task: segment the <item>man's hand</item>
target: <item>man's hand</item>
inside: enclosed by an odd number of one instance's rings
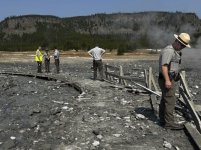
[[[165,87],[168,89],[170,89],[172,86],[171,80],[170,80],[168,72],[168,65],[166,64],[162,66],[162,73],[165,80]]]
[[[165,86],[168,90],[169,89],[173,86],[172,85],[171,81],[165,81]]]

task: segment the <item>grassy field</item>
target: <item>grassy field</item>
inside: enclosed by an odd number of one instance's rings
[[[124,55],[117,55],[117,51],[106,51],[106,52],[103,57],[103,59],[130,59],[149,60],[153,60],[158,59],[158,55],[157,53],[153,53],[149,51],[145,51],[141,50],[140,51],[136,51],[131,53],[124,53]],[[34,59],[35,51],[21,52],[10,52],[0,51],[0,60],[1,62],[18,61],[34,61]],[[61,59],[63,59],[71,57],[75,58],[78,57],[78,58],[80,57],[89,58],[90,60],[90,57],[86,51],[81,50],[79,51],[72,50],[70,51],[61,51],[60,54],[61,55]],[[51,49],[50,54],[51,55],[53,55],[53,51]]]

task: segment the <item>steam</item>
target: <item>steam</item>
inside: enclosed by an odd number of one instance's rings
[[[201,37],[197,40],[197,44],[196,47],[197,49],[201,49]]]
[[[160,46],[158,48],[162,48],[170,44],[175,40],[174,35],[174,34],[187,33],[190,35],[192,35],[197,32],[197,27],[189,23],[181,24],[179,20],[175,20],[175,22],[174,23],[178,25],[178,27],[169,25],[168,24],[167,20],[163,20],[165,19],[161,17],[159,18],[157,13],[151,13],[147,16],[144,16],[143,20],[141,17],[142,24],[141,22],[141,30],[140,32],[141,34],[146,33],[148,37],[151,44],[152,48],[157,48],[156,46]],[[164,23],[165,21],[165,24],[161,26],[162,25],[153,24],[152,21],[157,19],[159,23],[160,21]],[[200,40],[200,48],[201,46],[201,38]],[[179,32],[178,30],[179,28]]]
[[[186,48],[182,50],[182,63],[184,67],[185,65],[185,68],[195,69],[196,70],[200,70],[201,72],[201,49],[199,48]]]
[[[172,43],[174,39],[173,40],[174,36],[173,37],[174,33],[165,31],[155,26],[156,27],[151,27],[151,28],[147,33],[151,43],[152,43],[153,47],[156,48],[158,48],[153,45],[157,45],[163,47],[164,47]]]
[[[175,39],[174,34],[179,34],[182,32],[190,33],[188,34],[191,35],[196,32],[196,30],[192,25],[186,24],[180,27],[180,33],[173,33],[174,30],[170,29],[163,30],[156,26],[154,26],[150,27],[150,30],[148,30],[149,39],[150,39],[152,43],[157,45],[161,45],[161,48],[165,48],[164,47],[173,43]],[[182,67],[185,71],[185,68],[198,70],[201,71],[201,36],[197,41],[196,47],[195,45],[194,48],[186,48],[182,50]]]
[[[191,64],[193,68],[195,68],[201,70],[201,66],[200,68],[201,62],[201,38],[199,38],[197,42],[197,46],[196,44],[195,48],[186,48],[182,50],[183,54],[182,58],[184,58],[184,61],[188,64],[190,65]]]

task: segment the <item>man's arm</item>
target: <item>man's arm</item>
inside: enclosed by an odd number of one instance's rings
[[[38,49],[36,52],[36,56],[38,59],[39,61],[40,59],[40,51]]]
[[[88,51],[88,54],[92,57],[93,57],[92,52],[93,51]]]
[[[171,80],[170,80],[168,72],[168,65],[166,64],[167,65],[163,65],[162,68],[162,73],[165,80],[165,87],[168,89],[170,89],[172,86]]]
[[[102,49],[101,56],[106,52],[104,51],[106,50]]]

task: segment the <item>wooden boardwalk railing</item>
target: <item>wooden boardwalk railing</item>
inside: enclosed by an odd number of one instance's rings
[[[148,70],[144,69],[144,78],[135,77],[129,76],[125,76],[123,71],[123,67],[121,66],[117,67],[111,66],[107,64],[108,65],[105,65],[106,70],[105,68],[106,81],[113,83],[117,83],[122,85],[124,86],[128,86],[128,83],[132,85],[136,85],[149,93],[151,102],[151,106],[155,113],[158,113],[159,101],[160,96],[161,98],[161,93],[158,88],[153,74],[151,66]],[[201,105],[195,105],[193,101],[193,99],[188,87],[185,77],[185,72],[180,73],[181,77],[180,81],[179,92],[179,93],[175,95],[177,96],[179,101],[190,111],[190,114],[192,118],[192,121],[185,124],[185,126],[190,135],[193,139],[199,149],[201,150],[201,119],[200,121],[201,115]],[[140,84],[137,81],[141,80],[139,79],[143,80],[144,85]],[[135,68],[132,70],[143,70],[140,68]],[[119,82],[115,82],[115,80],[117,81]]]

